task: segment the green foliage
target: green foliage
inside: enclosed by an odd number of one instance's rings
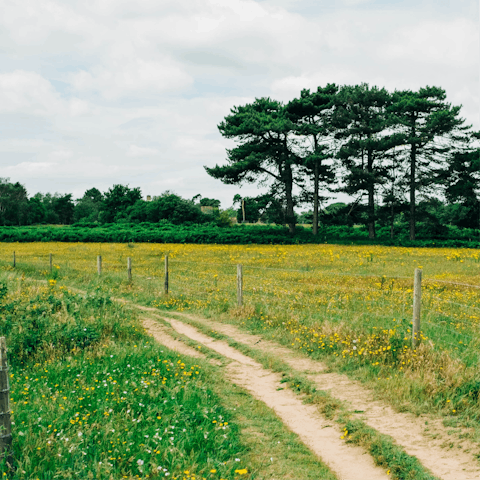
[[[200,205],[203,206],[210,206],[215,208],[219,208],[221,203],[220,200],[205,197],[200,199]]]
[[[426,86],[415,92],[409,90],[401,91],[395,91],[392,96],[393,102],[389,108],[395,130],[402,137],[401,144],[407,147],[400,159],[406,167],[403,183],[408,189],[410,233],[409,240],[416,240],[416,193],[426,190],[439,183],[435,176],[435,172],[444,170],[447,157],[452,151],[455,144],[461,144],[466,141],[465,134],[470,127],[463,125],[465,120],[460,117],[460,106],[453,106],[446,102],[446,94],[443,88]]]
[[[0,285],[0,301],[2,301],[5,296],[6,296],[8,292],[8,288],[6,283],[5,282],[1,282]]]
[[[192,202],[184,199],[177,195],[168,191],[148,202],[141,200],[137,201],[126,213],[130,222],[153,222],[155,223],[163,221],[169,222],[174,224],[193,223],[206,223],[212,221],[212,217],[202,213],[199,207]]]
[[[101,220],[104,222],[112,222],[117,221],[124,217],[127,208],[134,205],[137,201],[141,199],[141,192],[139,187],[132,189],[128,186],[116,184],[105,193],[102,206],[102,216]]]
[[[41,199],[37,196],[33,196],[28,201],[28,208],[27,221],[26,223],[30,225],[44,223],[47,217],[47,211],[45,206]]]
[[[226,184],[232,184],[274,182],[271,190],[281,195],[285,202],[285,218],[291,232],[295,230],[294,203],[293,186],[296,167],[300,162],[300,158],[293,151],[290,145],[294,134],[293,124],[286,114],[284,105],[280,102],[267,98],[260,98],[249,104],[232,108],[231,113],[218,126],[220,133],[226,138],[238,140],[239,145],[227,151],[228,159],[228,164],[223,166],[205,167],[208,174]]]
[[[411,479],[420,480],[439,480],[427,472],[418,460],[413,456],[408,455],[402,448],[397,445],[387,436],[379,433],[360,420],[355,420],[351,419],[344,422],[344,437],[347,443],[351,443],[359,445],[367,449],[374,459],[377,464],[387,469],[394,480],[407,480]]]
[[[11,392],[15,441],[13,445],[14,471],[0,461],[0,472],[15,480],[92,478],[103,479],[139,476],[165,479],[166,474],[174,476],[187,469],[194,474],[211,477],[210,470],[215,468],[223,478],[233,479],[235,470],[246,466],[235,461],[236,456],[242,458],[246,448],[240,443],[239,432],[230,412],[220,405],[219,399],[209,386],[213,384],[209,365],[188,357],[184,358],[162,346],[152,345],[135,316],[102,294],[78,295],[52,285],[48,287],[27,287],[18,295],[3,300],[0,332],[7,337],[11,370]]]
[[[455,213],[450,221],[462,227],[480,228],[480,202],[478,196],[478,189],[480,182],[480,148],[472,151],[462,151],[456,152],[448,159],[448,169],[440,172],[438,176],[445,186],[445,195],[448,202],[457,207]]]
[[[26,223],[28,207],[28,202],[26,189],[19,183],[10,183],[8,178],[0,178],[0,224],[7,225],[18,225]]]
[[[30,224],[35,223],[39,223],[62,224],[67,225],[73,223],[75,206],[72,198],[72,194],[66,194],[62,195],[57,193],[53,194],[53,195],[49,193],[45,194],[38,193],[29,200],[28,205],[29,209],[28,214],[28,221]]]
[[[409,240],[409,231],[407,222],[396,225],[396,237],[392,240],[390,236],[390,228],[386,226],[378,228],[376,240],[368,240],[368,232],[365,227],[341,225],[324,225],[320,227],[318,235],[314,236],[309,228],[297,227],[295,234],[291,234],[288,229],[282,226],[262,225],[240,225],[228,226],[229,219],[224,218],[225,225],[218,223],[176,225],[168,223],[111,224],[105,225],[92,224],[58,227],[45,226],[25,227],[4,227],[0,232],[0,242],[35,242],[42,241],[120,243],[138,242],[167,243],[228,244],[301,244],[316,243],[379,244],[404,246],[449,247],[480,248],[480,234],[472,229],[461,229],[455,226],[442,226],[438,228],[427,222],[419,222],[416,241]]]
[[[44,361],[53,355],[60,356],[73,351],[96,345],[103,340],[113,338],[120,339],[126,336],[133,338],[137,335],[132,326],[121,325],[122,312],[120,306],[112,304],[109,298],[98,294],[83,296],[65,291],[59,293],[54,291],[55,281],[50,281],[52,287],[32,297],[27,301],[20,299],[11,300],[4,294],[3,302],[0,306],[0,330],[7,338],[11,360],[14,365],[23,364],[33,359],[37,361]],[[6,286],[2,284],[1,293],[5,292]],[[108,315],[105,314],[108,307]]]
[[[369,231],[369,238],[375,238],[375,192],[388,181],[389,170],[384,159],[387,151],[391,150],[395,145],[400,145],[403,139],[398,135],[385,133],[394,125],[392,119],[387,112],[391,102],[391,96],[385,89],[371,88],[366,84],[353,87],[345,86],[340,90],[337,101],[340,116],[343,124],[337,129],[336,136],[343,139],[343,143],[337,155],[347,172],[344,178],[345,185],[341,190],[352,195],[366,194],[368,198],[367,209],[367,223]]]
[[[102,207],[102,203],[104,199],[103,195],[97,188],[92,188],[87,190],[82,198],[78,200],[75,206],[75,210],[74,215],[75,222],[81,221],[86,222],[99,222],[99,215]]]

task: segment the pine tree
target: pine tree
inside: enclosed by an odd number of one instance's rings
[[[217,165],[211,168],[205,167],[208,174],[226,184],[258,183],[259,184],[273,182],[273,190],[285,198],[286,208],[285,218],[291,233],[295,232],[294,197],[293,187],[295,182],[295,176],[300,160],[294,151],[294,125],[286,116],[283,104],[269,98],[261,98],[248,105],[233,107],[230,114],[218,126],[220,133],[226,138],[235,139],[239,145],[227,151],[227,165],[221,166]]]
[[[391,119],[387,109],[391,104],[391,96],[384,88],[370,87],[365,83],[355,86],[344,86],[339,90],[336,121],[338,127],[335,135],[344,141],[338,152],[337,156],[341,161],[346,172],[344,179],[345,186],[341,190],[352,195],[359,194],[367,194],[367,224],[370,239],[375,238],[375,197],[379,186],[384,185],[389,177],[389,167],[383,160],[389,150],[399,143],[400,136],[388,132],[391,125]]]
[[[434,182],[434,171],[442,167],[445,163],[445,156],[451,149],[454,143],[459,141],[468,127],[463,127],[464,119],[459,117],[460,106],[453,107],[445,101],[446,97],[445,90],[438,87],[427,87],[415,92],[408,90],[394,92],[392,106],[388,109],[394,118],[396,131],[404,137],[402,142],[405,146],[404,159],[408,166],[406,174],[406,182],[408,186],[410,214],[409,222],[410,226],[410,240],[415,240],[416,220],[416,193]]]
[[[306,89],[302,90],[300,97],[289,102],[286,106],[287,113],[295,125],[295,132],[300,138],[301,151],[299,155],[302,159],[302,163],[306,175],[313,178],[313,234],[317,236],[319,219],[319,192],[320,182],[326,185],[331,184],[335,177],[334,169],[332,164],[325,161],[333,159],[335,155],[333,134],[334,130],[332,119],[335,103],[335,97],[339,88],[334,84],[328,84],[325,88],[318,87],[317,91],[312,93]]]
[[[473,132],[467,140],[466,144],[457,143],[454,151],[448,156],[447,160],[448,168],[439,172],[438,178],[440,183],[444,184],[446,200],[452,204],[458,203],[467,208],[468,214],[464,221],[466,226],[478,229],[480,226],[480,148],[473,148],[472,144],[475,138],[479,138],[480,132]]]

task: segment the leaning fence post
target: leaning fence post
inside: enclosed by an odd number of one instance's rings
[[[164,279],[165,277],[164,284],[164,294],[167,295],[168,295],[169,291],[169,263],[168,254],[166,254],[165,257],[165,272]]]
[[[49,263],[50,273],[54,272],[53,271],[53,256],[51,252],[49,255]]]
[[[13,268],[17,267],[16,266],[16,255],[14,250],[13,255]]]
[[[131,257],[128,257],[127,260],[127,272],[128,280],[131,281],[132,279],[132,261]]]
[[[412,327],[412,347],[415,348],[419,342],[420,326],[421,304],[421,293],[422,271],[420,268],[415,269],[414,282],[413,312]]]
[[[11,465],[12,461],[11,457],[12,453],[11,449],[12,445],[11,422],[11,418],[9,398],[10,393],[9,390],[8,364],[7,359],[7,350],[5,337],[0,337],[0,460],[7,456],[7,462]]]
[[[239,308],[243,305],[243,276],[242,265],[238,263],[237,268],[237,304]]]
[[[99,255],[97,257],[97,270],[98,276],[100,276],[102,271],[102,257],[103,256]]]

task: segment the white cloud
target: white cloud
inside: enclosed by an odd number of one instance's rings
[[[59,110],[61,103],[59,96],[51,84],[47,80],[37,73],[23,70],[16,70],[12,72],[0,74],[0,113],[27,112],[34,115],[50,115]]]
[[[62,160],[70,158],[73,156],[73,152],[69,150],[54,150],[56,151],[52,151],[49,155],[51,155],[49,156],[55,159]]]
[[[234,143],[221,137],[216,127],[231,108],[268,95],[288,102],[304,88],[315,89],[328,83],[351,84],[363,82],[388,88],[416,88],[429,84],[446,88],[449,102],[464,104],[462,113],[478,125],[478,41],[476,24],[460,8],[452,7],[450,16],[439,16],[437,7],[428,9],[424,0],[416,2],[424,7],[414,11],[409,7],[393,11],[379,6],[410,4],[414,2],[351,0],[191,0],[182,3],[177,0],[86,0],[82,2],[53,0],[0,1],[0,38],[3,54],[0,72],[0,150],[11,180],[26,182],[29,191],[72,191],[80,194],[92,185],[104,190],[114,183],[129,183],[154,196],[166,188],[175,188],[177,193],[190,197],[197,193],[220,197],[228,204],[239,187],[223,185],[205,174],[202,166],[224,162],[226,148]],[[243,191],[255,193],[256,187],[247,186]]]
[[[91,106],[90,106],[88,102],[85,101],[78,98],[73,98],[69,100],[68,104],[68,108],[70,115],[76,117],[74,116],[86,115],[92,112]]]
[[[146,61],[141,59],[137,59],[124,63],[120,61],[107,65],[92,68],[92,72],[81,71],[71,76],[71,83],[77,91],[86,91],[91,90],[100,92],[106,99],[116,99],[123,96],[134,94],[144,96],[171,91],[180,90],[192,84],[193,79],[170,59],[166,58],[162,62]]]
[[[130,145],[129,149],[126,155],[130,157],[142,157],[158,155],[159,151],[158,150],[153,148],[141,147],[134,145]]]
[[[393,60],[402,59],[419,62],[424,64],[439,63],[450,67],[461,67],[470,66],[474,58],[478,64],[479,52],[478,29],[478,22],[465,18],[454,18],[450,20],[430,20],[419,22],[415,25],[402,27],[395,31],[392,40],[384,43],[379,47],[378,52],[384,59]]]
[[[56,164],[52,162],[22,162],[16,165],[6,167],[2,170],[10,174],[14,174],[18,177],[18,174],[27,176],[42,174],[49,174],[55,166]]]
[[[343,3],[348,6],[353,6],[363,4],[367,4],[372,2],[372,0],[343,0]]]
[[[278,79],[272,82],[271,89],[274,97],[286,101],[298,96],[302,89],[309,89],[313,92],[319,86],[325,86],[329,83],[334,83],[338,85],[360,83],[363,81],[361,73],[347,66],[339,65],[330,65],[317,72],[307,73],[297,76],[290,76]]]

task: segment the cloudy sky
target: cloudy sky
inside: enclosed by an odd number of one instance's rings
[[[168,189],[189,198],[197,194],[221,199],[223,208],[230,206],[235,193],[253,194],[256,188],[227,186],[209,177],[202,167],[224,162],[227,143],[218,133],[217,125],[233,106],[251,101],[256,97],[268,96],[286,101],[298,95],[302,88],[314,89],[329,82],[348,85],[364,82],[393,90],[433,85],[445,88],[450,102],[463,105],[462,115],[479,130],[479,0],[63,0],[1,0],[0,9],[0,176],[24,183],[30,195],[39,192],[73,193],[77,198],[93,185],[103,191],[118,183],[141,187],[143,194],[156,195]]]

